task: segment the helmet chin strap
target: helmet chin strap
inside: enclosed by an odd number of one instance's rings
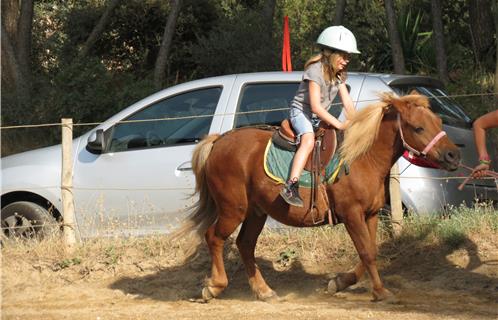
[[[419,151],[412,147],[405,141],[402,128],[401,125],[400,115],[398,112],[397,116],[397,120],[399,128],[400,135],[403,143],[404,148],[408,150],[411,153],[417,156],[427,157],[426,156],[427,154],[442,137],[446,136],[446,132],[444,131],[439,132],[427,145],[422,152]]]

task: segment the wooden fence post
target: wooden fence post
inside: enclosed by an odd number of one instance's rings
[[[64,225],[63,230],[66,249],[72,250],[76,243],[75,219],[74,208],[73,189],[72,191],[73,184],[72,177],[73,175],[72,170],[73,168],[72,159],[73,124],[72,119],[65,118],[61,119],[62,127],[62,163],[61,186],[61,190],[63,210],[63,219]]]
[[[399,168],[396,162],[391,169],[390,174],[390,180],[389,184],[390,194],[391,220],[393,231],[395,236],[398,236],[401,232],[402,229],[403,215],[401,196],[400,187],[400,179]]]

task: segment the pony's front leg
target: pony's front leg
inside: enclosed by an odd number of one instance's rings
[[[268,286],[263,277],[258,266],[256,265],[254,252],[258,238],[264,226],[267,216],[266,214],[262,214],[253,210],[243,223],[236,241],[237,246],[245,266],[250,286],[255,295],[259,300],[268,301],[278,298],[277,294]]]
[[[358,213],[356,214],[353,213],[348,215],[345,222],[346,228],[352,239],[356,249],[360,257],[362,263],[368,272],[372,283],[372,293],[375,301],[380,301],[384,300],[391,301],[396,301],[395,297],[389,290],[385,289],[383,284],[380,278],[376,264],[376,245],[375,240],[370,235],[369,229],[363,215]]]
[[[340,273],[335,277],[329,281],[328,288],[328,292],[331,294],[341,291],[357,283],[361,278],[364,274],[366,270],[364,265],[362,261],[359,261],[353,269],[348,272],[344,273]],[[377,248],[376,241],[378,222],[378,215],[376,214],[368,217],[366,221],[371,241],[373,241],[374,245],[374,250],[375,257],[377,254]]]

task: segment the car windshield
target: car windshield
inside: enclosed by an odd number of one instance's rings
[[[440,116],[445,124],[453,126],[467,128],[471,126],[471,121],[470,117],[466,115],[462,108],[457,102],[447,95],[447,93],[441,89],[433,87],[423,86],[400,86],[393,88],[397,94],[402,95],[407,94],[413,90],[415,90],[422,94],[427,96],[429,99],[432,111]]]

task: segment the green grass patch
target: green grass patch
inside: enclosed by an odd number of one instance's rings
[[[428,242],[432,241],[453,248],[457,248],[463,244],[469,237],[476,235],[486,238],[497,233],[498,229],[498,212],[491,204],[485,203],[477,203],[474,207],[470,208],[463,206],[449,210],[443,215],[435,214],[431,216],[411,216],[405,219],[402,233],[399,240],[408,239]]]

